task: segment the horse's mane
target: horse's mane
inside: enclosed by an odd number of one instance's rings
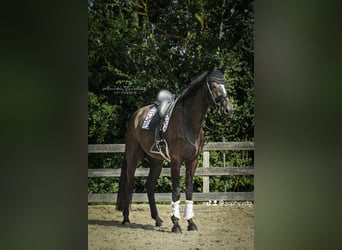
[[[209,71],[206,71],[204,72],[198,76],[193,80],[191,82],[189,86],[179,95],[178,99],[179,101],[189,96],[193,95],[193,94],[201,85],[206,78],[207,78]]]

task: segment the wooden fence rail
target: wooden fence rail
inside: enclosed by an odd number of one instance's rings
[[[211,176],[234,175],[254,175],[254,167],[225,167],[227,168],[220,167],[214,167],[206,168],[198,167],[195,172],[195,176]],[[88,177],[119,177],[121,169],[88,169]],[[149,168],[137,168],[135,173],[135,177],[147,177],[149,172]],[[170,168],[163,168],[160,176],[171,176]],[[185,168],[181,168],[180,173],[181,176],[185,176]]]
[[[203,202],[211,200],[237,201],[248,200],[254,200],[254,192],[212,192],[210,193],[193,193],[193,200],[196,201],[203,201]],[[88,202],[112,202],[116,201],[117,194],[88,194]],[[148,202],[147,193],[133,193],[133,197],[132,202]],[[155,193],[155,197],[156,201],[171,201],[172,193]],[[185,202],[185,194],[181,192],[181,200]]]
[[[203,176],[203,193],[193,193],[193,201],[224,200],[254,200],[254,192],[209,192],[209,176],[245,175],[254,175],[254,166],[236,167],[216,167],[210,166],[210,151],[235,150],[254,150],[254,142],[210,142],[203,147],[203,167],[199,167],[196,169],[195,176]],[[90,144],[88,147],[88,153],[123,153],[125,148],[125,144]],[[119,177],[121,169],[117,168],[113,168],[109,169],[88,169],[88,177]],[[88,194],[88,202],[112,202],[116,200],[117,194]],[[133,193],[133,202],[146,202],[148,201],[146,193]],[[156,201],[170,201],[171,197],[171,193],[156,193]],[[149,168],[137,168],[135,175],[137,177],[148,177]],[[160,176],[171,176],[170,168],[163,168]],[[185,176],[185,169],[181,167],[181,176]],[[184,193],[181,194],[181,200],[185,197]]]
[[[254,150],[254,142],[208,142],[208,143],[204,145],[203,151],[222,150]],[[88,153],[123,153],[125,149],[125,144],[92,144],[88,145]]]

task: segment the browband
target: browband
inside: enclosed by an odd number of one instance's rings
[[[216,82],[220,84],[225,84],[226,82],[227,81],[223,78],[219,78],[211,76],[206,79],[210,82]]]

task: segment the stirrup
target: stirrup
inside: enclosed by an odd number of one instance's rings
[[[165,139],[161,139],[161,140],[155,142],[152,146],[150,150],[151,154],[152,153],[160,154],[165,160],[170,161],[171,161],[171,159],[169,155],[169,150],[167,141]],[[156,147],[158,151],[155,151],[153,150],[154,146]],[[162,147],[165,147],[165,154],[164,154],[163,150],[164,151]],[[160,145],[163,144],[165,145]]]

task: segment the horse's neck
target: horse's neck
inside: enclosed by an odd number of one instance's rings
[[[206,94],[206,86],[204,83],[196,92],[194,95],[189,97],[184,100],[183,111],[183,119],[185,123],[185,131],[190,140],[196,140],[201,130],[203,122],[209,106],[207,101]]]

